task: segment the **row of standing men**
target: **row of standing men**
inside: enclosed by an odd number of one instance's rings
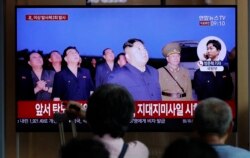
[[[193,83],[191,80],[188,70],[180,66],[180,55],[181,49],[178,43],[171,43],[164,46],[162,50],[162,54],[167,61],[167,65],[157,70],[151,66],[147,65],[149,58],[148,53],[143,41],[139,39],[133,38],[124,43],[123,48],[125,53],[119,55],[119,60],[114,62],[115,58],[114,51],[110,48],[103,49],[103,57],[105,62],[96,66],[94,80],[92,80],[93,76],[87,68],[80,67],[81,59],[77,48],[71,46],[66,48],[63,53],[63,58],[60,53],[55,51],[50,54],[49,60],[53,66],[53,71],[43,69],[43,57],[37,52],[31,52],[27,61],[32,70],[19,71],[18,78],[18,99],[27,100],[34,98],[37,100],[87,100],[92,92],[98,87],[106,83],[115,83],[123,86],[127,88],[134,98],[136,100],[193,100],[192,91],[193,87],[199,100],[211,97],[216,97],[226,100],[232,99],[233,86],[232,79],[226,66],[223,72],[203,72],[198,69],[195,73]],[[214,51],[220,52],[213,40],[207,43],[207,47],[214,47]],[[211,52],[210,59],[215,58],[218,54]],[[61,63],[63,59],[66,63],[66,67],[62,69]]]

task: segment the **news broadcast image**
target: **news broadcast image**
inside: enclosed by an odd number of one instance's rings
[[[55,85],[54,81],[60,82],[54,78],[59,72],[51,68],[51,52],[56,51],[62,60],[62,70],[66,67],[63,52],[69,46],[76,48],[80,56],[79,68],[86,70],[92,79],[86,83],[92,94],[95,88],[95,68],[91,63],[95,61],[96,66],[105,62],[102,51],[106,48],[112,49],[115,57],[123,51],[123,44],[129,39],[134,38],[142,40],[149,57],[147,64],[157,71],[168,64],[162,53],[163,47],[167,44],[175,43],[180,47],[180,61],[179,66],[187,70],[188,76],[191,83],[190,99],[178,99],[187,95],[178,94],[176,99],[170,100],[161,99],[157,100],[135,100],[135,114],[128,131],[192,131],[193,113],[199,100],[215,96],[228,102],[233,111],[234,120],[236,121],[236,113],[237,107],[236,102],[237,90],[235,78],[237,64],[233,63],[230,57],[232,50],[236,49],[236,6],[196,6],[144,7],[140,6],[136,7],[64,7],[16,7],[16,57],[15,61],[16,67],[16,81],[17,131],[58,131],[58,120],[54,120],[54,113],[64,114],[68,100],[56,100],[52,97]],[[73,120],[76,124],[79,131],[90,131],[85,118],[78,118]],[[33,70],[39,64],[47,73],[41,75],[48,80],[42,82]],[[76,100],[86,111],[89,92],[84,99]],[[44,86],[44,93],[37,97],[37,84]],[[70,122],[61,118],[65,123],[65,128],[70,131]],[[178,84],[185,89],[186,84],[177,79]],[[36,52],[35,59],[31,61],[30,53]],[[182,92],[175,80],[171,80],[173,84]],[[66,95],[66,91],[60,91],[61,95]],[[149,93],[153,89],[148,89]]]

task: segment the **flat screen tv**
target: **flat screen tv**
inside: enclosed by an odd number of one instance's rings
[[[200,84],[195,75],[197,70],[209,73],[223,71],[228,68],[233,71],[229,71],[232,78],[233,87],[228,94],[227,89],[222,93],[226,95],[225,100],[228,102],[233,112],[234,119],[236,122],[237,100],[237,88],[235,82],[237,72],[235,72],[237,63],[232,61],[232,50],[237,48],[236,16],[237,10],[236,6],[142,6],[110,6],[100,7],[94,6],[88,7],[56,6],[17,6],[16,11],[16,58],[15,62],[16,66],[16,104],[17,108],[16,119],[16,128],[18,132],[29,131],[58,131],[58,123],[54,119],[54,113],[62,114],[66,108],[63,101],[55,101],[51,98],[46,100],[35,96],[35,88],[38,83],[34,79],[29,58],[29,54],[34,51],[42,54],[43,68],[45,70],[49,69],[48,55],[51,51],[56,50],[62,55],[65,48],[72,46],[77,48],[81,57],[82,61],[79,67],[83,67],[90,70],[89,66],[92,58],[95,58],[98,64],[104,61],[102,51],[106,48],[111,48],[115,55],[123,51],[123,45],[128,39],[135,38],[141,39],[144,43],[149,55],[149,59],[148,64],[156,69],[163,67],[167,64],[165,57],[162,54],[162,48],[168,43],[177,43],[181,48],[181,54],[180,65],[188,70],[192,85],[192,99],[188,100],[164,100],[150,101],[136,100],[135,105],[136,107],[135,116],[130,125],[129,131],[191,131],[193,112],[199,100],[198,91],[194,88],[196,84]],[[206,53],[208,51],[207,44],[211,40],[217,40],[220,44],[220,54],[217,61],[211,61]],[[74,120],[78,131],[89,131],[86,120],[82,119]],[[87,109],[87,99],[85,100],[76,100],[82,104],[83,108]],[[70,130],[70,125],[66,119],[65,126],[66,130]],[[45,89],[51,93],[53,89]],[[211,86],[202,88],[208,90]],[[51,83],[54,78],[50,78]]]

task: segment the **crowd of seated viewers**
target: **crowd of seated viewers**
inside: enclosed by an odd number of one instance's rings
[[[136,140],[127,143],[123,138],[128,128],[134,112],[134,100],[128,90],[122,86],[115,84],[104,84],[96,89],[88,100],[88,107],[86,113],[86,120],[93,133],[93,137],[86,140],[79,140],[73,139],[61,147],[60,154],[61,158],[80,158],[81,156],[85,158],[148,158],[150,154],[148,147],[140,141]],[[248,150],[234,146],[225,143],[233,128],[233,120],[231,108],[226,102],[220,99],[211,97],[199,102],[195,110],[193,125],[194,136],[190,137],[184,137],[178,138],[169,144],[162,153],[162,158],[250,158],[250,153]]]

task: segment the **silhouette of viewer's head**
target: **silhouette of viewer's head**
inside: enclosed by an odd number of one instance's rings
[[[218,158],[218,154],[212,146],[200,140],[196,139],[191,139],[179,138],[173,142],[166,148],[162,157],[163,158]]]
[[[119,85],[113,84],[105,84],[96,89],[94,93],[90,97],[88,101],[88,106],[86,114],[86,118],[94,134],[99,135],[101,138],[105,134],[109,134],[115,138],[119,137],[123,137],[133,116],[134,110],[135,112],[134,105],[134,101],[130,93],[123,87]]]
[[[228,133],[230,131],[232,127],[232,118],[233,118],[231,109],[228,104],[224,101],[220,99],[214,98],[208,98],[198,103],[198,104],[195,110],[194,119],[194,125],[195,129],[200,135],[213,134],[217,135],[221,137]]]
[[[59,154],[60,158],[109,158],[109,153],[105,147],[102,143],[96,140],[92,139],[72,139],[60,148]]]

